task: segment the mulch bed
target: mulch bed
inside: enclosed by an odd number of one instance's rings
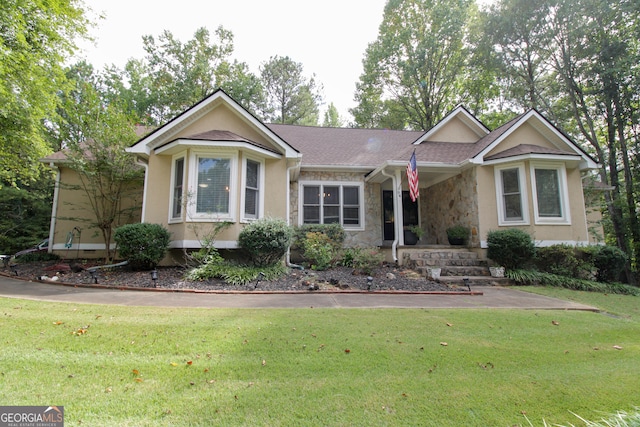
[[[230,285],[218,279],[199,281],[190,281],[185,279],[186,269],[181,267],[158,267],[157,272],[157,280],[152,280],[151,271],[133,271],[127,267],[99,268],[95,277],[91,275],[87,269],[99,265],[94,262],[80,263],[73,261],[57,261],[18,263],[16,267],[17,277],[13,271],[5,269],[4,274],[27,280],[37,280],[83,286],[98,286],[103,287],[152,289],[180,291],[225,292],[277,292],[312,291],[351,292],[364,291],[431,292],[435,293],[454,292],[468,292],[467,288],[427,279],[412,270],[392,265],[385,265],[375,270],[369,275],[359,274],[351,268],[339,267],[321,271],[291,269],[288,274],[274,281],[257,281],[241,286]]]

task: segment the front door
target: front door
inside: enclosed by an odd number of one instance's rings
[[[395,230],[394,209],[393,204],[394,200],[393,195],[393,191],[389,190],[383,190],[382,199],[383,197],[383,239],[386,241],[391,241],[395,240]],[[403,191],[402,197],[403,203],[403,221],[404,227],[407,227],[419,224],[418,209],[418,203],[411,200],[410,195],[408,191]]]

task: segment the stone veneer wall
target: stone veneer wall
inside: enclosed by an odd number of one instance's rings
[[[365,231],[346,231],[345,247],[376,247],[382,245],[382,224],[381,201],[381,189],[379,184],[364,183],[364,199],[361,203],[362,208],[365,210],[364,214],[365,227]],[[290,186],[290,220],[292,225],[299,226],[299,199],[300,195],[299,186],[299,181],[347,182],[364,182],[364,175],[360,173],[308,171],[302,171],[297,182],[292,182]]]
[[[478,234],[479,221],[478,214],[478,197],[475,168],[470,168],[465,170],[460,174],[447,180],[427,188],[420,188],[421,201],[420,206],[421,221],[426,232],[423,239],[428,244],[448,244],[446,229],[454,225],[460,224],[468,227],[471,231],[469,245],[473,247],[480,247],[480,240]]]

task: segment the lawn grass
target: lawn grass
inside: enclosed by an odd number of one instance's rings
[[[66,304],[0,299],[0,405],[64,405],[66,426],[209,426],[213,425],[326,426],[416,425],[460,426],[542,426],[544,422],[581,425],[572,412],[591,420],[619,410],[631,411],[640,404],[640,322],[637,311],[639,297],[619,296],[606,310],[616,316],[589,312],[508,310],[286,309],[172,309]]]

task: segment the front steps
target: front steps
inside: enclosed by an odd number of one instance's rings
[[[454,247],[444,246],[440,247],[403,249],[403,264],[418,271],[423,275],[430,278],[430,270],[436,268],[440,269],[439,281],[445,283],[454,285],[484,286],[505,285],[509,283],[509,279],[492,277],[488,265],[488,260],[479,258],[477,253],[472,251],[465,247]]]

